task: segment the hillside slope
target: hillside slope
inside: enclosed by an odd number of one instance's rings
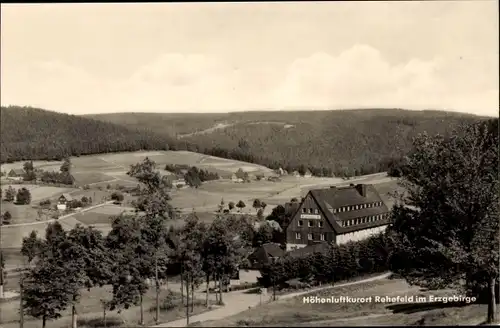
[[[368,109],[364,110],[245,112],[222,114],[179,114],[137,113],[105,114],[90,116],[96,119],[129,127],[146,127],[157,133],[175,135],[180,139],[197,145],[198,150],[212,155],[250,161],[272,167],[281,166],[289,170],[300,168],[309,168],[317,175],[328,175],[332,172],[338,175],[367,174],[386,170],[392,158],[397,158],[411,149],[411,139],[419,133],[426,132],[431,135],[440,134],[447,134],[460,124],[473,122],[484,118],[467,114],[436,111],[411,111],[399,109]]]
[[[165,134],[159,135],[142,128],[130,128],[85,117],[64,114],[28,107],[9,106],[0,108],[1,123],[0,128],[0,159],[2,163],[7,162],[30,159],[37,160],[59,160],[66,156],[74,156],[99,153],[123,151],[133,151],[143,149],[168,149],[168,145],[179,143],[172,138],[168,138]]]

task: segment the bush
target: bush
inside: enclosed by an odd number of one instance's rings
[[[40,200],[39,205],[43,207],[47,207],[51,205],[51,201],[48,199],[46,200],[41,201]]]
[[[0,220],[2,224],[7,225],[11,224],[12,216],[10,212],[8,211],[6,211],[2,216],[1,220]]]
[[[117,191],[118,192],[113,192],[111,195],[111,200],[113,200],[117,202],[122,202],[124,199],[124,197],[122,193]]]
[[[17,204],[21,205],[25,205],[30,204],[31,200],[31,194],[29,190],[25,188],[22,188],[18,190],[16,198],[17,202]]]
[[[389,270],[390,245],[383,232],[364,240],[349,243],[338,246],[332,244],[327,252],[321,253],[308,254],[301,257],[295,257],[287,256],[274,263],[263,266],[259,280],[259,284],[265,287],[280,286],[284,286],[289,285],[290,280],[294,280],[298,279],[301,283],[309,283],[315,285],[321,283],[332,283],[338,281],[348,280],[362,275],[385,272]]]

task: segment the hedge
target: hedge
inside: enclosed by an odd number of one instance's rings
[[[310,254],[301,257],[292,257],[287,255],[274,263],[265,265],[260,271],[261,275],[258,283],[265,287],[281,287],[285,286],[287,281],[294,279],[314,285],[320,284],[333,283],[339,281],[351,279],[356,277],[369,274],[385,272],[390,269],[389,261],[390,251],[390,243],[384,232],[364,240],[340,245],[331,245],[327,252]]]

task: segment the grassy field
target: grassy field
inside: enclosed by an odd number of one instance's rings
[[[14,184],[12,185],[6,184],[1,186],[2,192],[5,193],[5,190],[11,186],[17,191],[18,189],[25,188],[29,190],[31,194],[31,199],[32,203],[35,203],[45,199],[57,198],[59,196],[64,193],[69,192],[76,190],[75,188],[62,188],[49,186],[45,186],[25,184],[17,184],[19,185]]]
[[[109,300],[111,297],[111,288],[107,286],[104,287],[91,289],[90,291],[82,290],[82,296],[77,308],[79,322],[78,326],[82,328],[89,327],[103,326],[102,320],[103,314],[100,299]],[[107,313],[107,326],[112,327],[137,326],[140,315],[140,310],[139,306],[135,306],[117,313],[116,311]],[[18,319],[19,300],[12,300],[12,301],[0,303],[0,311],[2,314],[0,321],[2,328],[13,328],[19,326]],[[168,310],[164,309],[160,310],[160,322],[166,322],[185,317],[185,308],[181,305],[179,293],[173,293],[172,308]],[[154,318],[155,314],[154,309],[156,293],[152,287],[145,295],[143,304],[145,324],[150,325],[154,324]],[[57,320],[48,322],[47,326],[53,328],[60,328],[70,326],[71,318],[71,313],[69,308],[63,312],[63,317]],[[24,327],[29,328],[41,327],[41,320],[25,317]],[[195,300],[195,306],[192,315],[207,311],[203,300]],[[168,290],[162,290],[160,294],[160,300],[165,300]]]
[[[394,280],[387,279],[362,284],[332,289],[328,289],[302,296],[262,305],[224,319],[215,321],[202,323],[198,326],[210,327],[247,326],[304,326],[355,325],[416,325],[423,320],[427,325],[452,323],[455,319],[455,323],[465,320],[473,320],[478,316],[483,318],[485,314],[483,305],[474,304],[468,305],[458,304],[413,303],[409,304],[399,303],[363,302],[351,303],[305,303],[302,297],[307,296],[329,297],[334,296],[364,297],[373,296],[421,296],[432,295],[436,296],[451,295],[457,295],[455,291],[448,290],[428,292],[415,287],[410,286],[402,280]],[[461,318],[457,320],[457,314],[462,314]],[[375,317],[378,321],[373,321]]]

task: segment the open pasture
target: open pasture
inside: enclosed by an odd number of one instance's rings
[[[10,186],[17,190],[23,188],[25,188],[29,190],[31,194],[31,203],[33,204],[42,200],[49,199],[53,199],[59,197],[62,193],[72,192],[76,190],[75,188],[64,188],[48,186],[37,185],[21,184],[14,184],[10,185],[6,184],[1,186],[2,192],[5,193],[5,190]]]
[[[111,181],[115,179],[114,177],[101,172],[87,171],[88,172],[78,171],[80,172],[76,172],[72,173],[72,174],[75,179],[76,183],[80,185],[95,184],[101,182]]]
[[[118,205],[104,205],[85,212],[73,214],[73,218],[86,225],[92,226],[97,225],[102,225],[104,224],[111,225],[113,217],[123,213],[131,212],[129,208],[125,208]]]
[[[48,224],[55,220],[50,220],[46,221],[35,222],[30,224],[20,225],[10,225],[2,226],[1,233],[1,238],[0,240],[2,248],[22,248],[22,240],[24,237],[28,237],[33,230],[37,232],[38,236],[45,236],[45,231]],[[62,226],[65,230],[71,230],[77,224],[82,223],[72,217],[69,217],[58,220],[58,221]]]
[[[45,220],[49,219],[45,210],[40,215],[37,209],[30,205],[18,205],[2,201],[1,205],[0,205],[2,213],[4,213],[7,211],[11,214],[12,218],[10,224],[17,224],[32,223],[38,220]]]

